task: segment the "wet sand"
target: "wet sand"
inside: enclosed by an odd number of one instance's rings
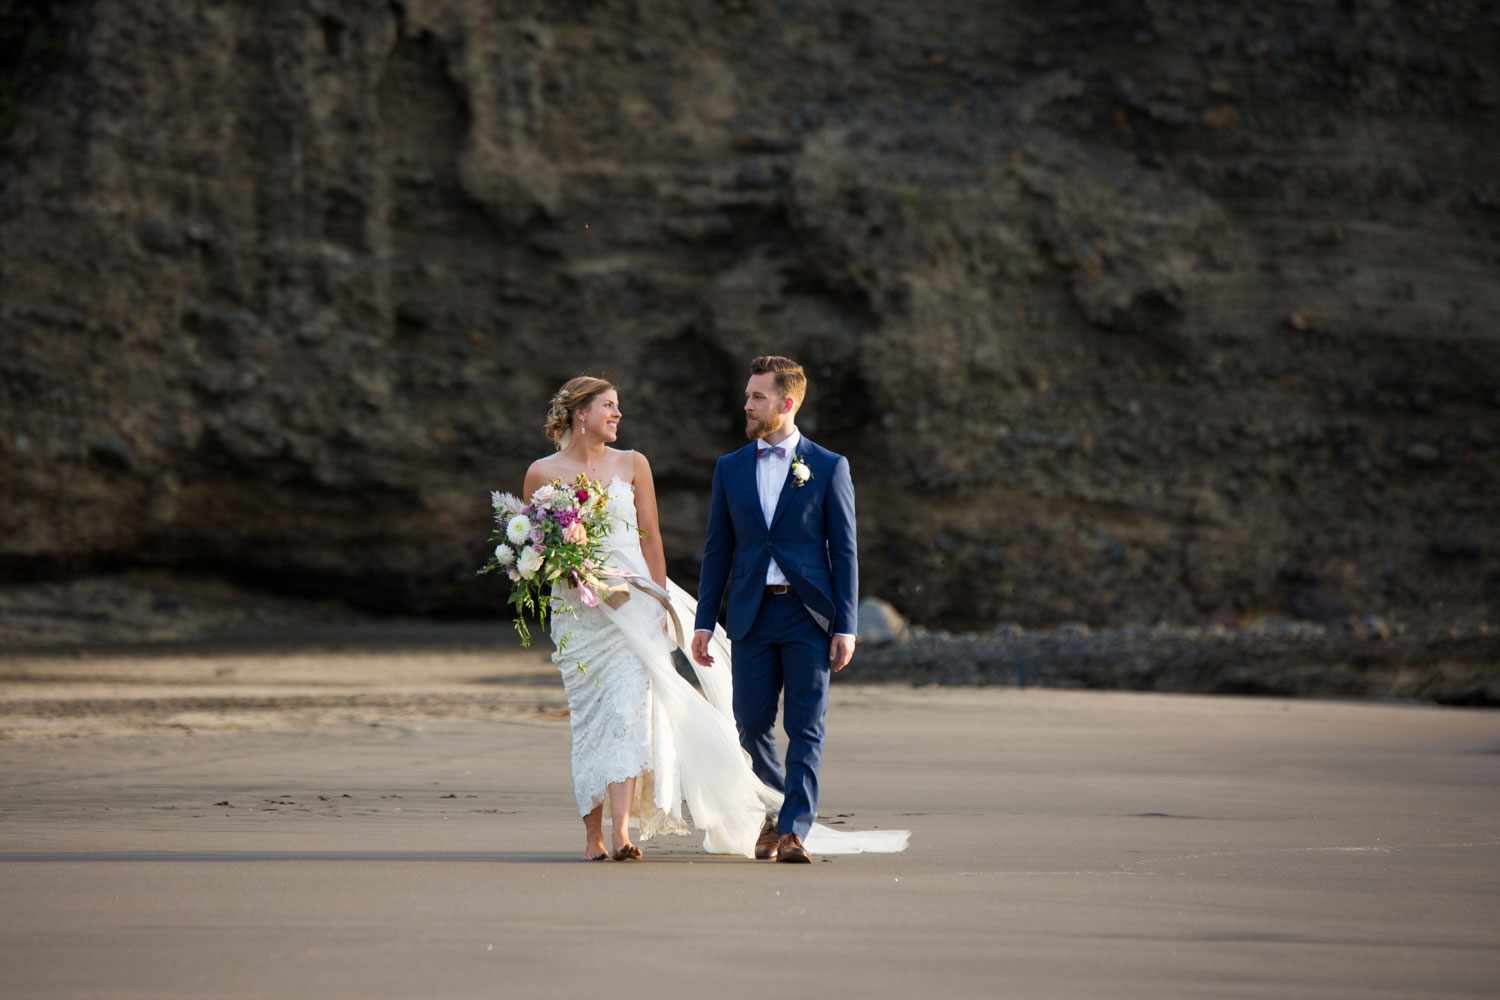
[[[0,654],[0,971],[7,997],[406,996],[927,995],[1050,997],[1492,997],[1500,974],[1500,713],[1414,705],[1028,690],[835,685],[821,800],[827,822],[913,829],[909,852],[787,866],[703,855],[690,837],[649,841],[643,863],[580,863],[561,687],[544,654],[450,632],[386,641],[88,652],[77,655]]]

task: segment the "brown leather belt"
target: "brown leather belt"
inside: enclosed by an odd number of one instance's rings
[[[783,595],[789,592],[791,588],[787,585],[784,584],[780,585],[767,585],[764,592],[769,595]]]

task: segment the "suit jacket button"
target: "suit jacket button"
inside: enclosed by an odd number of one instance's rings
[[[765,545],[767,547],[771,547],[772,544],[770,540],[766,540]]]

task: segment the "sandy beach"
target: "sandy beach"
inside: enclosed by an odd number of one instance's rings
[[[835,685],[821,800],[825,822],[913,830],[906,854],[823,859],[809,868],[707,856],[686,836],[650,841],[641,864],[584,864],[568,769],[568,728],[561,688],[544,652],[518,650],[501,629],[432,628],[305,635],[293,640],[5,654],[0,672],[0,968],[8,997],[523,996],[714,994],[735,997],[826,994],[1057,997],[1490,997],[1500,979],[1500,714],[1423,705],[844,683]]]

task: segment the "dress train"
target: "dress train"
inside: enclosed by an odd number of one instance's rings
[[[665,740],[675,748],[679,771],[676,783],[658,772],[655,784],[659,809],[680,818],[676,799],[686,803],[694,826],[703,831],[706,852],[754,857],[754,845],[767,812],[779,808],[783,796],[754,776],[749,756],[740,745],[734,720],[730,644],[719,626],[709,642],[715,665],[704,669],[688,657],[702,693],[678,673],[672,657],[673,648],[685,645],[681,623],[695,621],[696,601],[669,579],[665,594],[650,581],[642,557],[637,563],[637,553],[624,550],[612,554],[617,568],[640,581],[627,602],[604,602],[599,605],[647,669],[652,681],[655,725],[666,727]],[[812,854],[898,853],[907,847],[910,830],[837,830],[815,822],[804,844]],[[643,601],[654,612],[648,615],[629,605]]]

